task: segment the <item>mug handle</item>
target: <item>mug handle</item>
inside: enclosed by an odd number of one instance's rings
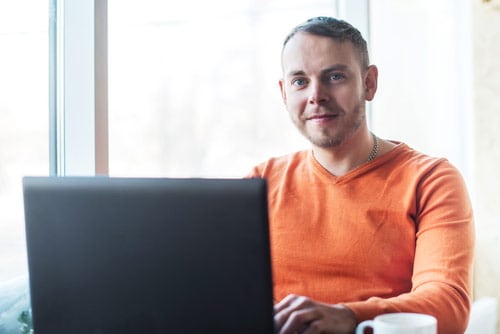
[[[356,334],[364,334],[364,329],[369,327],[374,328],[374,321],[372,320],[365,320],[358,325],[356,329]]]

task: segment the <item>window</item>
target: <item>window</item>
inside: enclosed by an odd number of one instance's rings
[[[472,146],[474,142],[472,109],[473,89],[471,51],[470,4],[466,1],[442,1],[436,2],[414,1],[380,0],[370,2],[370,28],[372,40],[371,59],[379,68],[379,80],[378,91],[373,103],[373,126],[376,132],[389,138],[405,142],[416,149],[431,155],[446,157],[461,170],[472,191],[474,155]]]
[[[36,0],[21,0],[17,1],[0,1],[0,84],[0,256],[0,283],[27,275],[22,192],[22,177],[26,175],[47,175],[49,170],[48,163],[48,114],[48,9],[47,2]]]
[[[201,0],[174,3],[157,0],[145,0],[138,6],[136,1],[97,0],[93,2],[63,0],[57,2],[59,18],[57,76],[57,115],[59,124],[56,143],[57,175],[80,175],[109,174],[113,176],[242,176],[256,163],[269,157],[300,148],[306,143],[285,116],[277,84],[280,73],[280,51],[283,38],[295,24],[315,15],[335,15],[350,18],[367,33],[368,0],[298,1],[271,0],[245,3],[223,0],[207,3]]]
[[[322,0],[295,0],[235,1],[231,0],[170,2],[154,0],[142,1],[139,7],[136,1],[108,0],[109,35],[109,169],[112,176],[192,176],[239,177],[245,175],[253,165],[273,155],[283,154],[307,145],[289,120],[280,97],[278,82],[281,75],[280,56],[282,41],[292,27],[312,16],[337,14],[335,2]]]

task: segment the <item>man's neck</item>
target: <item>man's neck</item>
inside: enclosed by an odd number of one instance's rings
[[[312,148],[315,159],[327,170],[333,175],[337,176],[341,176],[369,161],[369,156],[373,156],[373,152],[376,147],[376,141],[374,136],[368,131],[367,131],[354,137],[347,139],[337,147],[324,148],[315,146]]]

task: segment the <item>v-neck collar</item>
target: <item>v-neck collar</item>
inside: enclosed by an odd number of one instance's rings
[[[378,157],[371,161],[358,166],[344,174],[345,175],[337,176],[332,174],[324,167],[320,164],[314,156],[312,149],[308,150],[308,159],[313,166],[313,170],[316,174],[322,178],[326,178],[335,183],[347,182],[352,179],[357,177],[360,175],[370,171],[389,160],[393,159],[395,155],[400,154],[398,153],[409,148],[406,144],[396,141],[391,141],[397,145],[388,152]]]

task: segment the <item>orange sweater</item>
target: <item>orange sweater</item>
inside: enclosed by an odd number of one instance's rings
[[[279,301],[289,293],[304,295],[325,303],[342,303],[353,310],[359,321],[370,319],[379,314],[391,312],[416,312],[434,315],[438,320],[439,334],[452,334],[463,333],[467,325],[470,308],[474,233],[472,209],[463,180],[459,173],[447,160],[432,158],[411,149],[400,142],[392,151],[339,177],[332,176],[315,160],[311,151],[303,151],[288,156],[272,159],[254,168],[250,176],[267,178],[268,191],[272,260],[275,300]]]

